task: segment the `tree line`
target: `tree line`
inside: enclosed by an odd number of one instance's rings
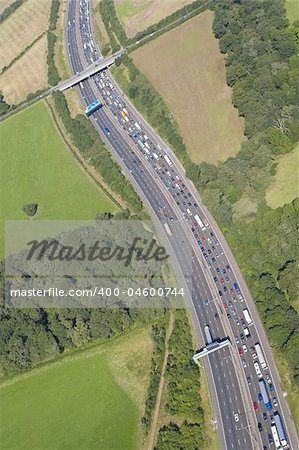
[[[0,24],[4,22],[4,20],[5,20],[22,5],[23,1],[24,0],[15,0],[13,3],[6,7],[2,13],[0,15]]]
[[[185,310],[177,310],[174,312],[175,318],[174,327],[168,343],[169,353],[167,361],[166,376],[166,403],[165,408],[167,413],[177,418],[162,426],[159,430],[155,450],[167,450],[171,449],[192,450],[206,449],[203,431],[204,419],[204,412],[201,407],[199,371],[192,359],[194,352],[188,317]]]

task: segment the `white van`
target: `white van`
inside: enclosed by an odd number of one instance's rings
[[[260,369],[258,362],[254,362],[254,367],[257,375],[260,380],[263,376]]]

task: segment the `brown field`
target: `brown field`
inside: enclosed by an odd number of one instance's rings
[[[165,17],[171,14],[185,5],[190,3],[194,0],[118,0],[114,0],[117,14],[125,30],[128,37],[132,37],[139,31],[141,31],[158,22]]]
[[[180,133],[184,140],[191,158],[195,162],[207,161],[213,163],[235,155],[239,150],[240,144],[244,139],[243,132],[244,124],[231,102],[231,89],[226,85],[225,68],[223,55],[219,52],[218,43],[212,33],[213,12],[207,11],[175,28],[133,52],[132,56],[137,66],[145,75],[163,98],[177,121]]]
[[[71,75],[71,70],[68,61],[66,46],[65,31],[65,27],[67,7],[67,0],[61,0],[58,17],[56,29],[55,33],[57,37],[55,48],[55,64],[59,73],[59,74],[62,79],[68,79]]]
[[[13,0],[1,0],[0,3],[0,13],[1,15],[3,11],[15,1]]]
[[[6,66],[18,55],[45,31],[48,25],[49,11],[51,0],[27,0],[24,4],[17,9],[0,27],[0,46],[1,50],[0,55],[0,70],[2,70],[4,66]]]
[[[109,39],[105,26],[103,22],[98,8],[100,3],[100,0],[92,0],[93,19],[94,27],[98,43],[102,49],[108,42],[109,44]]]
[[[0,76],[0,89],[3,93],[5,100],[10,104],[16,104],[25,99],[29,93],[34,92],[47,86],[47,64],[46,60],[47,48],[47,36],[45,35],[40,39],[18,60],[6,71]]]
[[[70,112],[71,117],[73,118],[78,114],[84,114],[84,108],[79,96],[75,89],[70,89],[63,92],[67,101]]]

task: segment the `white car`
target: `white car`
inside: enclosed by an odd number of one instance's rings
[[[248,350],[246,345],[244,343],[243,346],[243,350],[245,354]]]
[[[238,413],[235,413],[234,416],[235,421],[238,422],[239,422],[239,417]]]

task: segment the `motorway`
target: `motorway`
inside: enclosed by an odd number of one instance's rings
[[[284,424],[288,441],[286,448],[297,448],[294,426],[282,391],[270,348],[248,290],[231,253],[218,227],[203,205],[193,186],[185,177],[183,169],[171,151],[125,98],[109,72],[105,70],[89,79],[81,82],[77,88],[86,107],[97,98],[104,106],[93,113],[90,119],[142,199],[172,257],[173,264],[180,281],[186,292],[186,299],[199,347],[205,344],[204,326],[208,325],[214,339],[229,337],[232,345],[210,355],[204,361],[213,407],[214,418],[221,442],[221,448],[246,450],[275,448],[271,428],[274,412],[278,412]],[[89,0],[69,0],[66,34],[70,63],[74,74],[79,73],[100,58],[100,52],[95,41],[91,18]],[[249,348],[260,342],[268,364],[266,371],[260,368],[272,405],[272,412],[267,411],[263,401],[259,401],[259,380],[253,364],[258,362]],[[243,309],[249,309],[253,323],[248,324],[245,319]],[[249,330],[249,337],[245,336],[244,328]],[[169,227],[170,232],[166,233],[165,222]],[[194,219],[195,214],[199,216],[200,221]]]

